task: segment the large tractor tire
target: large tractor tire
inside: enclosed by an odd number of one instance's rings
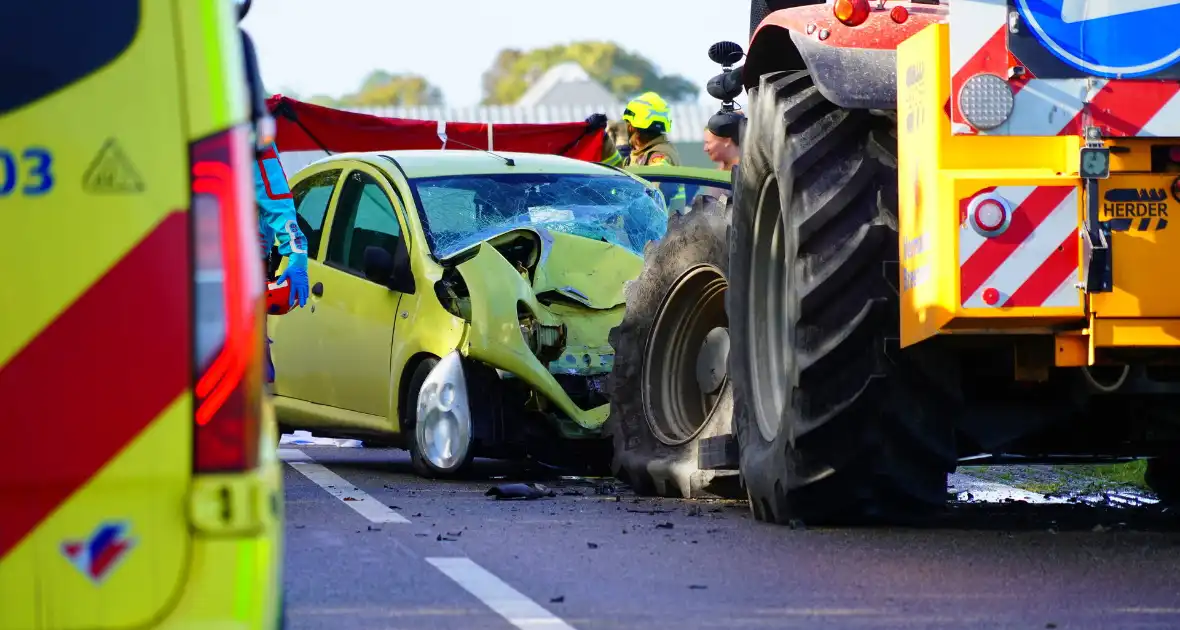
[[[670,217],[666,235],[646,248],[642,273],[626,289],[626,311],[620,325],[610,331],[610,342],[616,353],[610,380],[611,412],[604,430],[613,440],[612,470],[615,476],[629,484],[639,495],[689,498],[703,494],[728,494],[729,485],[720,483],[712,487],[716,472],[698,468],[700,440],[732,433],[732,388],[727,375],[728,336],[725,303],[727,284],[729,206],[710,198],[698,197],[689,213]]]
[[[749,96],[751,117],[735,192],[728,301],[733,343],[730,359],[735,401],[734,422],[740,450],[741,472],[755,518],[773,522],[852,523],[905,521],[945,502],[946,476],[956,465],[953,425],[940,412],[930,380],[915,373],[913,350],[898,351],[899,336],[896,130],[893,117],[867,111],[842,109],[823,98],[807,72],[765,74]]]

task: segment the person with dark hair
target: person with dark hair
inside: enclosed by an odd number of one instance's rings
[[[740,146],[741,136],[746,124],[746,117],[741,112],[722,110],[711,117],[707,123],[704,135],[704,149],[710,160],[717,164],[721,170],[731,171],[740,160]]]

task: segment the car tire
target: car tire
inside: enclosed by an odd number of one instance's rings
[[[469,450],[467,456],[459,466],[452,470],[441,470],[427,459],[419,446],[416,436],[416,421],[419,394],[428,375],[439,362],[438,358],[428,357],[418,363],[412,375],[407,390],[408,397],[402,422],[402,431],[405,448],[410,454],[412,466],[416,473],[425,478],[432,479],[450,479],[463,477],[469,469],[474,458],[474,449]]]
[[[665,236],[645,247],[643,270],[626,289],[626,308],[621,324],[611,330],[609,340],[616,353],[609,381],[610,415],[603,429],[612,441],[612,473],[641,495],[687,498],[703,494],[732,494],[736,483],[728,484],[712,470],[701,470],[697,464],[701,440],[732,434],[732,388],[725,370],[729,333],[723,332],[721,354],[715,354],[716,342],[706,348],[705,339],[713,328],[726,325],[724,296],[729,255],[726,237],[730,212],[728,206],[712,197],[696,197],[691,212],[671,215]],[[707,349],[719,365],[705,386],[716,389],[705,395],[695,371],[698,355]]]
[[[755,519],[785,524],[797,519],[816,524],[910,522],[945,504],[947,474],[957,465],[952,417],[926,373],[924,345],[898,350],[899,327],[896,130],[891,116],[838,107],[821,96],[808,72],[777,72],[762,76],[750,95],[751,116],[735,193],[731,238],[729,313],[734,338],[730,358],[734,384],[734,421],[740,452],[740,467]]]

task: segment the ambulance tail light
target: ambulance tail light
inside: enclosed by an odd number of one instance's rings
[[[261,428],[263,324],[262,297],[262,271],[253,198],[251,167],[252,151],[247,127],[238,126],[193,143],[190,148],[191,174],[191,199],[190,218],[193,237],[194,369],[194,473],[246,471],[257,464]]]

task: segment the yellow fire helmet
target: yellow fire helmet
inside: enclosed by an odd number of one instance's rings
[[[628,102],[622,118],[637,129],[650,129],[666,133],[671,131],[672,124],[669,107],[666,101],[654,92],[647,92]]]

